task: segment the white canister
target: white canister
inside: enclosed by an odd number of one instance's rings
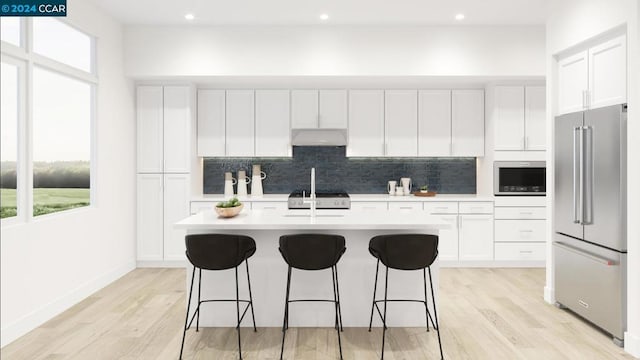
[[[226,172],[225,174],[224,193],[224,197],[228,199],[233,197],[234,195],[234,191],[233,187],[236,183],[236,179],[233,178],[231,172]]]
[[[246,171],[244,170],[239,170],[238,172],[237,185],[237,195],[240,196],[245,196],[248,194],[247,189],[247,185],[251,180],[246,175]]]
[[[387,191],[388,189],[388,194],[392,196],[395,195],[396,186],[397,182],[392,180],[393,181],[388,181],[388,186]]]
[[[411,178],[401,178],[400,181],[403,188],[403,191],[404,195],[410,195],[412,190],[412,183]]]
[[[263,195],[263,193],[262,180],[266,178],[266,174],[265,173],[261,171],[261,166],[259,165],[253,165],[252,176],[251,182],[252,182],[251,192],[252,196],[259,196]]]

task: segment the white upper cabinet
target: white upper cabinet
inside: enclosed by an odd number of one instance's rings
[[[137,89],[137,159],[138,173],[157,173],[163,171],[163,89],[161,86],[139,86]]]
[[[213,90],[203,89],[198,91],[197,108],[197,152],[198,156],[225,156],[225,90]]]
[[[484,90],[452,90],[452,156],[467,156],[471,157],[484,156]]]
[[[348,102],[346,90],[291,90],[291,108],[292,128],[347,128],[347,112]]]
[[[377,157],[384,156],[384,90],[349,90],[349,126],[348,137],[347,156],[352,157],[364,156],[365,157]]]
[[[623,103],[627,102],[627,86],[626,82],[627,66],[626,36],[622,35],[591,47],[586,50],[558,59],[558,114],[562,114]]]
[[[590,48],[588,52],[589,60],[589,102],[590,108],[595,108],[624,103],[627,101],[626,92],[626,70],[627,66],[626,55],[626,36],[620,36],[596,46]]]
[[[451,155],[451,90],[421,90],[418,94],[418,156],[447,156]]]
[[[254,145],[254,90],[227,90],[226,95],[226,156],[254,156],[255,152]]]
[[[255,156],[276,157],[284,157],[291,156],[290,133],[290,95],[288,90],[256,90],[255,95]]]
[[[385,93],[385,155],[393,157],[413,157],[417,156],[418,145],[417,132],[417,123],[418,113],[417,94],[417,90],[387,90]]]
[[[525,91],[525,150],[538,151],[542,151],[546,150],[546,86],[526,86]]]
[[[291,118],[292,128],[317,128],[319,124],[318,121],[318,110],[319,112],[318,103],[318,90],[291,90]]]
[[[494,149],[498,151],[509,150],[513,151],[536,150],[545,150],[545,86],[496,86],[495,91],[494,116],[495,141]]]
[[[186,173],[190,172],[191,141],[191,103],[190,88],[186,86],[165,86],[164,89],[164,151],[164,172],[169,173]]]
[[[190,88],[186,86],[139,86],[137,90],[137,157],[138,173],[156,173],[163,172],[184,173],[190,171],[191,129],[191,112]]]

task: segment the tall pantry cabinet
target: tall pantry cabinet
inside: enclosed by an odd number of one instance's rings
[[[189,86],[138,86],[137,91],[137,260],[139,265],[155,265],[172,261],[181,262],[185,260],[184,247],[184,231],[174,229],[172,224],[189,215],[191,131],[191,115],[192,92]]]

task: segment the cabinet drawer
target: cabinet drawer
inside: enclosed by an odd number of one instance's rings
[[[464,214],[492,214],[494,209],[493,202],[459,202],[459,213]]]
[[[415,211],[422,210],[422,203],[420,202],[389,202],[388,205],[388,209],[391,210],[403,210],[405,211],[410,210]]]
[[[364,211],[383,210],[387,210],[388,207],[387,202],[352,202],[351,205],[351,210]]]
[[[545,238],[546,220],[495,220],[495,242],[545,242]]]
[[[545,253],[546,243],[495,243],[495,261],[516,261],[520,260],[541,261],[545,261]]]
[[[495,219],[539,219],[543,220],[546,219],[546,207],[495,207]]]
[[[458,214],[458,202],[423,202],[423,209],[430,214]]]
[[[253,202],[251,208],[253,210],[287,210],[288,208],[288,203],[286,202],[264,202],[260,201],[262,202]]]
[[[202,211],[209,210],[214,210],[214,208],[218,202],[210,201],[196,201],[190,203],[190,213],[191,215],[196,214]],[[245,204],[246,208],[247,204]]]

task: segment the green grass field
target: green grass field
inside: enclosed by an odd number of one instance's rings
[[[65,210],[89,205],[90,201],[90,189],[64,188],[34,188],[34,207],[33,212],[34,216],[42,215]],[[11,217],[16,215],[16,189],[0,189],[0,218],[4,218]]]

